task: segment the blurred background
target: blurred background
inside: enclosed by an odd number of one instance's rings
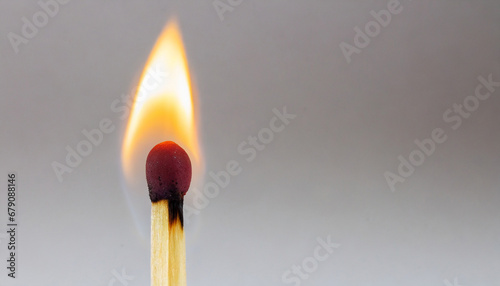
[[[154,43],[169,20],[176,17],[182,35],[195,97],[196,118],[204,171],[197,179],[199,192],[189,191],[186,201],[191,210],[185,227],[188,285],[471,285],[497,285],[500,281],[500,207],[500,2],[492,0],[468,1],[371,1],[223,0],[191,1],[2,1],[0,23],[0,173],[2,177],[0,201],[0,285],[148,285],[150,280],[149,237],[140,231],[149,228],[149,221],[136,214],[150,205],[133,202],[126,192],[121,157],[122,144],[130,112],[113,109],[113,102],[131,93],[138,82]],[[7,190],[9,172],[17,173],[17,225],[16,279],[8,277]],[[86,138],[82,132],[98,128],[104,119],[108,131],[75,168],[66,165],[67,147],[75,149]],[[217,182],[212,175],[228,169],[228,162],[239,171],[205,204],[197,199],[207,184]],[[53,162],[64,164],[68,170],[58,175]]]

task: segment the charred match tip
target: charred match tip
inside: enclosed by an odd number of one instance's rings
[[[156,145],[149,153],[146,162],[146,176],[150,198],[153,203],[162,200],[182,202],[184,196],[189,189],[192,173],[191,163],[188,154],[178,145],[171,141],[166,141]]]

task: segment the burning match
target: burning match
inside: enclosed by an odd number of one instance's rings
[[[125,191],[135,216],[137,226],[144,237],[151,230],[151,286],[167,285],[184,286],[186,282],[185,242],[183,227],[183,205],[184,197],[191,184],[196,184],[202,173],[202,156],[197,135],[196,112],[187,60],[178,23],[174,18],[164,28],[157,40],[146,63],[137,87],[137,92],[130,110],[130,117],[124,138],[122,153],[123,169],[127,185]],[[146,165],[146,179],[152,205],[151,214],[146,207],[148,202],[144,192],[144,161]],[[143,229],[145,222],[151,219],[151,229]],[[167,138],[172,141],[162,142]]]
[[[186,286],[185,255],[185,242],[183,228],[183,199],[189,188],[192,174],[191,162],[187,153],[178,145],[171,141],[166,141],[157,145],[149,152],[146,162],[146,176],[150,198],[152,203],[151,218],[151,286]]]

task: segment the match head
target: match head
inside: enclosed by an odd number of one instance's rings
[[[162,200],[181,200],[189,189],[192,173],[191,163],[188,154],[178,145],[171,141],[166,141],[156,145],[149,153],[146,162],[146,177],[151,201],[156,202]]]

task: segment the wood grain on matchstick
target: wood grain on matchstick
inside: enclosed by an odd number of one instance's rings
[[[177,202],[173,203],[166,200],[162,200],[157,202],[152,203],[151,230],[151,286],[186,286],[186,278],[185,241],[182,222],[182,202]],[[172,213],[175,213],[179,210],[172,210],[172,208],[180,208],[181,215],[176,217],[172,220]],[[176,205],[180,203],[180,207]]]

